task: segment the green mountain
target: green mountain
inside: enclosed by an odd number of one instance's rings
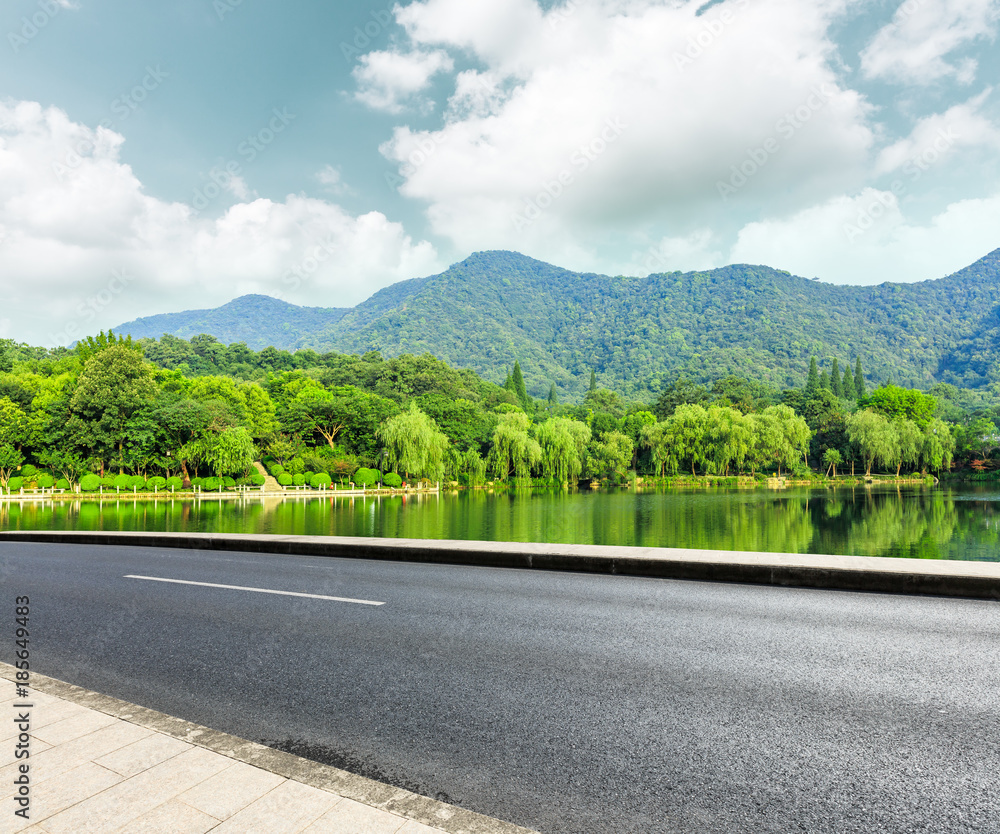
[[[186,339],[203,333],[213,335],[223,343],[244,342],[252,349],[259,350],[269,346],[284,349],[294,350],[304,335],[332,325],[346,313],[349,308],[323,308],[301,307],[264,295],[245,295],[217,308],[197,310],[143,317],[114,328],[114,332],[124,335],[130,334],[135,338],[158,338],[165,333]]]
[[[811,355],[819,356],[822,367],[835,356],[843,367],[860,355],[868,379],[924,388],[940,381],[973,388],[1000,380],[1000,248],[964,270],[939,280],[860,287],[823,284],[765,266],[737,265],[701,272],[652,274],[644,278],[575,273],[509,251],[478,252],[440,274],[391,285],[349,311],[280,306],[286,313],[277,329],[267,316],[264,297],[249,296],[213,311],[182,313],[186,333],[170,328],[156,332],[192,336],[201,322],[218,321],[217,327],[202,329],[223,341],[244,340],[252,347],[269,338],[275,346],[355,353],[378,349],[384,356],[429,352],[455,366],[471,368],[492,381],[502,382],[515,360],[519,360],[531,394],[544,398],[554,381],[561,397],[578,397],[586,388],[593,368],[600,385],[631,395],[655,394],[678,372],[702,382],[733,373],[784,387],[803,384]],[[254,322],[236,323],[247,299],[255,299]],[[155,335],[126,324],[115,332]],[[142,320],[170,324],[174,316]]]

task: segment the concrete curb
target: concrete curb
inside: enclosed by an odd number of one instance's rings
[[[312,761],[165,714],[32,672],[30,686],[39,691],[212,751],[234,760],[258,767],[288,779],[309,785],[453,834],[538,834],[532,830],[479,814],[330,766]],[[15,667],[0,661],[0,678],[15,682]]]
[[[158,547],[370,559],[394,561],[580,572],[648,577],[907,594],[918,594],[1000,600],[1000,563],[989,562],[924,560],[920,559],[682,549],[451,540],[225,534],[47,531],[2,531],[0,541],[74,544],[81,545]]]

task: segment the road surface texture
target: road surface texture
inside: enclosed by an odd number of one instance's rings
[[[31,596],[31,668],[47,675],[551,834],[824,832],[878,834],[1000,831],[1000,603],[521,570],[146,548],[0,543],[0,567],[10,635],[0,643],[0,659],[13,663],[14,595]]]

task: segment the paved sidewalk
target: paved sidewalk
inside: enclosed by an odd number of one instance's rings
[[[530,834],[529,830],[421,796],[33,673],[27,701],[30,705],[30,759],[14,760],[18,733],[16,704],[13,667],[0,663],[0,831],[30,834],[141,834],[231,834],[249,832],[273,834]],[[14,780],[23,761],[30,762],[30,821],[16,817]]]

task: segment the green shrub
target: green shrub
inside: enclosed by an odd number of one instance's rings
[[[130,489],[135,489],[139,491],[145,490],[147,484],[144,476],[136,475],[130,478],[128,485]]]
[[[321,489],[328,488],[332,482],[330,475],[326,473],[315,473],[310,480],[310,486],[314,489]]]
[[[97,491],[101,484],[101,478],[95,474],[87,474],[81,479],[80,484],[81,491],[86,492],[90,492]]]
[[[183,488],[183,479],[178,476],[172,476],[166,480],[165,485],[166,489],[179,490]]]
[[[271,475],[277,479],[286,471],[284,466],[280,464],[276,463],[269,470]]]
[[[119,489],[125,489],[130,486],[131,476],[124,474],[115,475],[113,482],[113,486]]]
[[[24,486],[24,478],[20,476],[10,477],[8,481],[8,491],[12,493],[18,492]]]
[[[155,492],[163,489],[166,485],[166,479],[161,476],[152,476],[147,482],[147,488],[151,491]]]
[[[294,486],[304,486],[306,481],[304,474],[295,474],[293,477],[293,482]]]
[[[202,488],[204,484],[204,478],[199,477],[191,478],[191,483],[192,487],[197,487]]]
[[[402,479],[399,474],[391,472],[384,475],[382,480],[385,485],[391,488],[399,488],[402,484]]]
[[[224,486],[228,489],[230,489],[236,486],[236,481],[231,477],[227,476],[221,479]]]
[[[297,456],[289,461],[286,470],[288,473],[294,475],[303,473],[305,468],[303,457]]]
[[[214,477],[204,478],[202,485],[203,491],[215,491],[219,489],[222,482],[217,478]]]
[[[257,473],[252,475],[250,479],[250,483],[254,486],[259,487],[264,485],[265,481],[265,477]]]
[[[379,470],[363,467],[355,471],[354,478],[355,484],[361,486],[370,486],[378,483],[381,477]]]
[[[48,489],[53,487],[55,483],[55,479],[49,473],[40,473],[37,477],[37,487],[44,489]]]
[[[39,471],[35,465],[27,464],[20,469],[20,476],[26,481],[32,480],[38,475]]]
[[[293,476],[287,473],[283,473],[276,478],[280,486],[286,487],[292,485],[293,481]]]
[[[109,488],[114,486],[114,476],[109,474],[101,477],[100,481],[102,486]]]
[[[55,486],[56,489],[65,490],[70,490],[70,484],[68,480],[64,478],[61,478],[56,481]]]

